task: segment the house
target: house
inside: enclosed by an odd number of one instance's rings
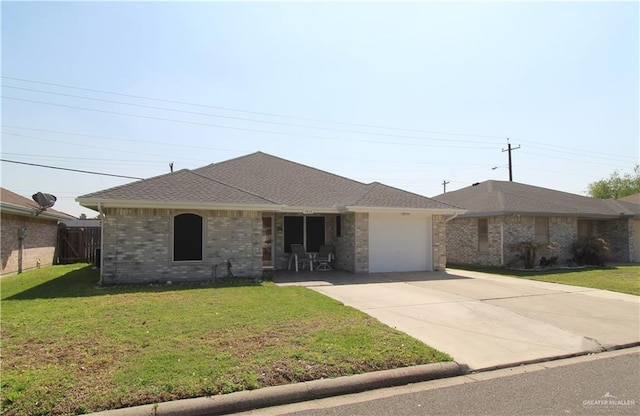
[[[572,243],[582,236],[599,236],[609,241],[613,261],[619,262],[640,261],[640,246],[638,245],[640,206],[625,201],[597,199],[529,185],[513,182],[489,180],[458,190],[439,195],[435,199],[468,209],[467,213],[447,222],[447,260],[452,263],[504,266],[513,265],[518,254],[510,249],[512,245],[522,242],[554,243],[557,247],[554,253],[541,253],[541,255],[556,256],[558,264],[566,264],[572,257],[570,249]]]
[[[631,257],[634,261],[640,263],[640,219],[637,218],[633,220],[634,222],[634,238],[633,238],[635,250],[635,257]],[[640,193],[636,193],[619,199],[621,201],[628,202],[640,205]]]
[[[74,219],[74,217],[51,208],[39,213],[39,206],[32,200],[24,197],[6,189],[0,187],[0,216],[1,246],[0,253],[1,275],[17,273],[30,269],[53,264],[55,256],[58,221]]]
[[[366,184],[261,152],[251,154],[192,170],[183,170],[78,197],[77,201],[84,206],[99,211],[103,216],[101,276],[103,283],[203,280],[225,275],[229,265],[234,276],[260,277],[264,269],[286,269],[290,262],[291,244],[303,244],[308,252],[317,252],[322,244],[332,244],[335,252],[334,268],[357,273],[399,271],[427,271],[445,267],[445,218],[465,212],[451,205],[375,182]]]

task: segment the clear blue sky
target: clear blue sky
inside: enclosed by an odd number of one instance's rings
[[[508,180],[506,140],[521,148],[512,152],[515,181],[584,195],[588,184],[618,170],[630,173],[639,159],[639,7],[637,2],[532,3],[502,2],[443,3],[439,2],[311,3],[306,2],[222,3],[104,2],[35,3],[2,1],[2,159],[145,178],[167,173],[171,161],[176,169],[195,168],[259,150],[368,183],[377,181],[428,196],[442,194],[444,179],[450,191],[489,179]],[[96,215],[73,202],[77,196],[125,183],[131,180],[2,163],[2,186],[28,197],[39,190],[59,196],[57,208],[69,213]]]

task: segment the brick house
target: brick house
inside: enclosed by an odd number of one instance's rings
[[[465,208],[468,212],[455,218],[447,223],[447,260],[452,263],[498,266],[508,266],[514,264],[518,255],[510,249],[512,244],[531,241],[557,244],[555,254],[559,265],[564,265],[571,259],[570,246],[578,238],[584,236],[599,236],[609,241],[613,262],[640,261],[640,248],[637,243],[640,232],[640,206],[626,201],[597,199],[524,184],[512,182],[490,180],[458,190],[439,195],[435,199]],[[539,256],[552,254],[543,252]]]
[[[433,270],[446,265],[444,225],[446,217],[465,212],[448,204],[378,183],[366,184],[260,152],[191,170],[183,170],[78,197],[77,201],[83,206],[97,210],[103,215],[101,278],[103,283],[203,280],[226,274],[228,261],[235,276],[259,277],[265,269],[287,269],[291,256],[291,244],[302,243],[308,252],[317,252],[321,244],[332,244],[335,250],[334,268],[357,273]]]
[[[0,216],[1,246],[0,253],[1,275],[17,273],[42,266],[54,264],[57,237],[58,221],[73,219],[70,215],[51,209],[45,211],[36,215],[39,206],[33,201],[1,187],[0,190]]]
[[[633,226],[634,230],[634,240],[635,254],[635,258],[631,257],[634,262],[640,263],[640,218],[636,218],[633,220],[634,224]],[[630,195],[626,197],[619,198],[620,201],[632,203],[640,205],[640,193],[635,193],[637,194]]]

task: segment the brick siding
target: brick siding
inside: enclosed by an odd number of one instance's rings
[[[517,261],[517,253],[510,248],[516,243],[533,241],[535,236],[535,216],[507,215],[487,218],[488,222],[488,249],[485,253],[478,251],[478,218],[457,218],[447,223],[446,235],[447,245],[447,261],[451,263],[486,265],[492,266],[515,265]],[[625,262],[632,258],[633,248],[632,244],[633,226],[629,220],[604,220],[594,221],[594,235],[599,236],[609,241],[612,255],[612,261]],[[549,223],[549,242],[556,244],[556,250],[552,253],[557,257],[557,265],[566,265],[571,259],[571,245],[577,238],[577,217],[567,217],[554,216],[548,217]],[[542,256],[550,256],[552,252],[542,249],[537,252],[537,260]]]
[[[261,215],[255,212],[233,211],[193,211],[154,209],[106,209],[103,224],[102,266],[101,271],[103,284],[112,284],[126,282],[156,282],[198,280],[209,280],[227,274],[227,260],[231,261],[232,267],[231,271],[235,276],[252,277],[260,276],[262,272],[262,230]],[[176,262],[172,261],[172,232],[174,216],[186,212],[199,215],[203,218],[203,261]]]
[[[18,231],[24,226],[28,231],[24,241],[24,246],[22,264],[23,271],[43,266],[53,265],[57,238],[57,221],[44,219],[33,216],[26,216],[10,214],[2,214],[0,221],[1,242],[0,259],[2,269],[0,275],[18,273],[19,242]]]

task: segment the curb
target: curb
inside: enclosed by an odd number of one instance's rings
[[[357,393],[369,390],[403,385],[436,379],[456,376],[464,374],[468,371],[467,367],[456,362],[444,362],[387,370],[329,379],[325,379],[239,392],[221,395],[180,400],[91,413],[94,416],[195,416],[218,415],[241,412],[261,408],[319,399],[333,396]]]

